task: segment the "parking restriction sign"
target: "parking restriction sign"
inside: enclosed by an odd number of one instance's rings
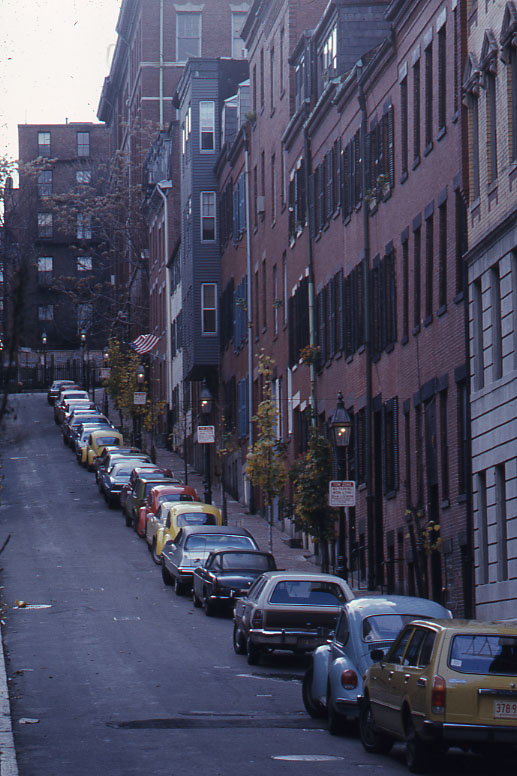
[[[329,506],[336,507],[354,507],[356,503],[355,488],[355,481],[329,481]]]

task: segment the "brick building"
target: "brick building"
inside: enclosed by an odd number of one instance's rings
[[[458,615],[468,610],[472,594],[468,497],[469,487],[465,315],[463,292],[464,203],[461,173],[463,123],[459,100],[463,53],[461,8],[455,1],[353,3],[334,1],[296,31],[294,4],[255,3],[243,32],[250,59],[251,121],[221,167],[221,203],[228,208],[232,183],[233,234],[227,235],[223,256],[223,312],[233,292],[234,326],[223,338],[222,391],[236,395],[236,427],[242,440],[249,412],[246,407],[245,330],[252,323],[254,353],[263,348],[276,359],[275,393],[279,409],[278,434],[287,444],[291,459],[305,449],[313,406],[323,432],[328,426],[340,391],[354,426],[348,454],[348,476],[359,484],[356,509],[349,509],[345,559],[357,583],[393,591],[428,594],[449,604]],[[250,271],[244,288],[244,231],[235,231],[235,210],[248,147]],[[248,297],[247,320],[235,310],[236,300]],[[276,51],[291,57],[284,72]],[[257,400],[256,358],[251,375]]]
[[[516,402],[517,386],[516,336],[517,332],[517,53],[514,42],[517,31],[517,8],[515,2],[467,3],[468,56],[464,76],[464,101],[468,114],[468,157],[464,176],[469,182],[468,218],[469,250],[467,257],[470,316],[469,326],[474,524],[476,615],[483,619],[514,617],[517,592],[517,414]]]
[[[110,268],[106,258],[106,244],[91,213],[90,203],[102,189],[101,178],[105,178],[108,155],[108,135],[104,126],[90,123],[71,122],[63,125],[19,125],[19,158],[22,165],[18,191],[13,193],[12,204],[8,209],[7,222],[16,239],[17,255],[7,273],[21,263],[26,269],[24,312],[19,345],[26,348],[41,349],[42,335],[46,333],[48,350],[67,350],[79,346],[81,331],[86,332],[89,348],[103,348],[109,325],[104,313],[110,294]],[[67,206],[58,206],[56,199],[62,196],[69,198]],[[81,199],[86,203],[82,211],[80,205]]]

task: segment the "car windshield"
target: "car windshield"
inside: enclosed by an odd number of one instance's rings
[[[125,466],[114,466],[110,474],[114,477],[125,477],[129,478],[131,474],[132,469]]]
[[[386,641],[394,641],[401,629],[410,622],[416,619],[433,619],[423,614],[384,614],[382,615],[374,615],[364,619],[362,625],[362,640],[368,643]]]
[[[216,525],[216,519],[215,515],[207,513],[196,512],[192,513],[184,513],[177,516],[177,523],[178,527],[197,525]]]
[[[190,551],[194,551],[209,552],[214,551],[228,547],[239,549],[255,549],[253,541],[248,537],[244,536],[208,534],[207,535],[197,534],[187,537],[185,545],[185,550]]]
[[[270,603],[293,605],[326,606],[335,606],[342,605],[346,600],[344,592],[338,584],[321,581],[298,580],[286,580],[278,582],[270,598]]]
[[[507,636],[476,634],[454,636],[449,658],[449,667],[463,673],[482,674],[484,675],[493,674],[517,676],[517,635]]]
[[[270,570],[271,566],[269,556],[265,555],[253,555],[246,553],[232,553],[234,552],[221,555],[221,565],[224,570],[245,570],[261,572]]]

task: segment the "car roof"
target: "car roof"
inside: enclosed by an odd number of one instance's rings
[[[235,536],[245,536],[253,538],[249,531],[243,528],[226,526],[218,526],[204,525],[202,526],[192,526],[184,527],[180,530],[183,535],[200,534],[205,534],[210,533]]]
[[[171,511],[176,514],[187,513],[201,513],[208,512],[216,515],[220,514],[220,510],[216,506],[200,502],[174,502],[171,506]]]
[[[119,438],[123,439],[123,435],[117,430],[115,428],[109,427],[111,436],[116,436]],[[99,430],[92,432],[92,437],[96,438],[102,435],[105,435],[106,431],[102,429],[99,429]]]
[[[345,580],[335,575],[323,573],[324,572],[300,572],[294,571],[290,572],[282,571],[270,571],[268,572],[264,572],[263,577],[267,577],[268,579],[281,580],[319,581],[337,582],[347,584]]]
[[[468,620],[454,619],[444,619],[432,620],[418,619],[412,623],[436,628],[437,630],[453,632],[458,634],[471,635],[481,634],[486,635],[517,635],[517,623],[513,622],[495,621]]]
[[[391,612],[395,614],[405,614],[410,615],[414,614],[421,617],[426,615],[434,620],[445,619],[448,611],[445,607],[431,600],[414,596],[387,595],[373,595],[353,599],[347,603],[347,610],[352,614],[356,614],[362,618],[366,615],[387,614]]]

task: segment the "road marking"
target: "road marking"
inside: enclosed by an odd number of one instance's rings
[[[115,621],[139,621],[142,619],[138,616],[126,616],[122,617],[113,617],[114,622]]]

